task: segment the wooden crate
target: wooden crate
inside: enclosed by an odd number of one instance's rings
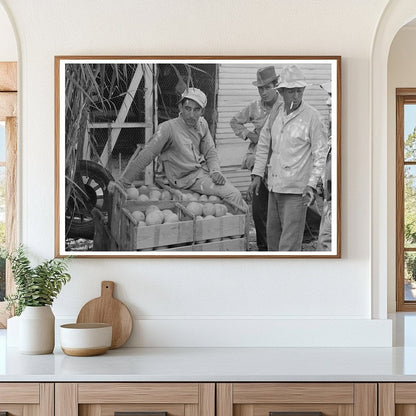
[[[209,219],[198,219],[184,206],[189,202],[171,201],[148,201],[142,202],[134,200],[128,200],[126,194],[122,188],[116,186],[113,196],[113,200],[110,224],[114,250],[127,251],[167,250],[172,251],[243,251],[248,249],[248,226],[247,215],[243,209],[227,202],[221,201],[233,215]],[[155,205],[162,209],[172,209],[179,217],[180,221],[176,223],[167,223],[156,225],[140,226],[132,214],[136,210],[144,211],[150,205]]]
[[[195,243],[206,242],[210,242],[209,240],[223,239],[228,237],[239,238],[244,238],[247,234],[247,215],[240,210],[223,201],[221,203],[227,206],[229,212],[234,214],[231,216],[225,216],[213,219],[202,219],[195,221]]]
[[[136,250],[165,249],[172,245],[191,243],[194,241],[194,222],[192,218],[186,217],[183,211],[183,207],[178,203],[173,201],[161,201],[157,202],[153,201],[146,202],[126,201],[125,207],[122,208],[121,219],[121,250]],[[159,206],[160,210],[169,209],[178,215],[180,221],[173,223],[166,223],[155,225],[139,226],[132,214],[135,210],[143,210],[150,205],[154,205]]]
[[[219,241],[203,243],[198,243],[185,246],[172,247],[167,251],[242,251],[246,250],[247,240],[245,237],[243,238],[234,239],[230,238],[224,238]]]

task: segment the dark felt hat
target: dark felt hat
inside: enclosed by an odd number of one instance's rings
[[[258,87],[262,87],[276,80],[279,78],[276,74],[275,69],[273,66],[267,66],[269,67],[262,68],[257,71],[257,81],[253,81],[253,85]]]

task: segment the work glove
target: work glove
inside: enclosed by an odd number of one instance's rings
[[[226,181],[225,177],[223,176],[221,172],[217,171],[215,171],[210,174],[210,176],[211,178],[214,183],[214,184],[219,185],[224,185]]]

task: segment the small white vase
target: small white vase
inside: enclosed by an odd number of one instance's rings
[[[53,352],[55,340],[55,318],[51,308],[48,304],[47,306],[26,306],[21,315],[19,321],[19,352],[26,354],[48,354]]]
[[[6,335],[7,343],[7,347],[13,347],[18,348],[19,342],[18,344],[19,336],[19,323],[20,317],[18,316],[13,316],[15,317],[8,318],[7,321],[7,330]]]

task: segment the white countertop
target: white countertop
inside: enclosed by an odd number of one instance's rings
[[[92,357],[73,357],[65,355],[58,344],[53,354],[45,355],[28,355],[20,354],[16,347],[6,345],[6,330],[0,330],[0,381],[73,382],[220,382],[254,382],[329,381],[374,382],[416,381],[416,335],[416,314],[397,314],[393,317],[394,329],[395,347],[387,348],[121,348],[107,351],[104,355]]]
[[[24,355],[9,347],[2,356],[0,362],[0,381],[81,382],[94,381],[159,382],[193,382],[282,381],[416,381],[416,348],[407,348],[398,347],[394,348],[120,348],[95,357],[69,357],[57,348],[53,354],[45,355]]]

